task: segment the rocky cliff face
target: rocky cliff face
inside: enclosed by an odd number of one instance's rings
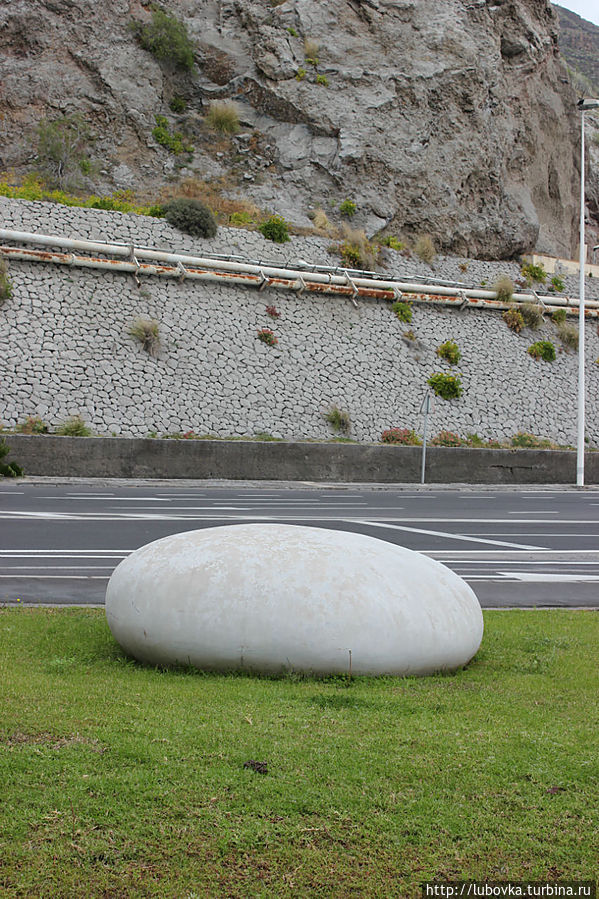
[[[595,96],[599,89],[599,27],[566,8],[556,5],[555,10],[558,16],[559,28],[559,43],[561,51],[569,66],[573,67],[587,79],[590,90]]]
[[[340,202],[349,197],[359,208],[353,222],[372,233],[382,230],[408,237],[429,232],[440,248],[490,257],[507,257],[532,249],[570,256],[576,247],[578,148],[576,101],[559,58],[556,16],[547,0],[326,0],[288,0],[275,6],[268,0],[169,0],[168,11],[185,24],[195,47],[194,71],[181,73],[140,47],[129,26],[132,20],[150,21],[150,6],[134,0],[12,0],[0,10],[0,51],[2,55],[0,169],[14,169],[17,175],[35,168],[35,127],[40,118],[80,113],[95,136],[92,155],[100,162],[87,185],[101,191],[128,188],[155,199],[163,186],[190,176],[216,182],[226,191],[238,192],[300,224],[307,224],[310,211],[320,206],[334,220]],[[212,99],[235,99],[243,131],[234,138],[215,137],[203,118]],[[174,155],[151,138],[156,114],[167,116],[170,126],[185,133],[195,148],[192,159]],[[168,108],[174,94],[186,99],[186,111],[178,116]]]
[[[560,6],[555,6],[559,19],[559,43],[562,54],[570,70],[571,79],[577,90],[582,96],[599,97],[599,27],[583,19],[575,13]],[[586,187],[587,213],[587,245],[593,246],[599,243],[599,112],[586,116],[585,131],[589,164]]]

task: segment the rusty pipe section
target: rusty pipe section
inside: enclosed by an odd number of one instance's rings
[[[296,279],[267,277],[250,273],[215,271],[197,268],[185,268],[184,271],[174,266],[135,262],[38,250],[25,250],[0,245],[0,253],[7,258],[22,261],[46,262],[137,275],[153,275],[176,278],[180,280],[191,279],[215,282],[231,285],[254,286],[258,288],[269,287],[280,288],[303,292],[331,293],[347,296],[358,295],[368,297],[390,299],[390,291],[368,288],[358,288],[356,293],[350,286],[314,282],[300,283]]]
[[[275,287],[294,290],[300,293],[311,292],[390,299],[407,294],[410,301],[506,310],[513,303],[539,302],[550,311],[562,307],[571,315],[578,315],[578,299],[517,293],[509,304],[498,300],[495,290],[465,289],[400,281],[396,279],[367,278],[351,275],[343,269],[343,274],[317,272],[198,256],[124,244],[74,239],[59,236],[0,229],[0,239],[22,244],[59,248],[63,250],[80,250],[101,255],[97,256],[0,246],[0,253],[6,257],[26,261],[39,261],[127,273],[196,279],[264,288]],[[586,317],[598,317],[599,301],[587,301]]]

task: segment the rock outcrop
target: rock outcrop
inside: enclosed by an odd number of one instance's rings
[[[556,4],[555,9],[558,15],[559,25],[559,43],[561,51],[568,65],[574,69],[587,79],[589,89],[595,97],[599,91],[599,26],[582,18],[574,12]]]
[[[371,233],[383,230],[408,237],[430,233],[440,249],[503,259],[532,249],[570,256],[576,249],[578,146],[576,99],[559,56],[556,16],[547,0],[326,0],[287,0],[276,5],[266,0],[169,0],[168,11],[185,24],[195,49],[196,66],[192,72],[179,72],[140,47],[130,27],[131,21],[150,21],[150,6],[133,0],[12,0],[0,10],[0,51],[2,55],[0,169],[14,169],[16,176],[35,168],[36,124],[42,119],[80,113],[94,133],[93,155],[97,164],[87,179],[96,192],[128,188],[155,200],[164,186],[190,176],[215,182],[226,192],[237,192],[301,225],[318,206],[335,219],[341,201],[349,197],[359,208],[353,222]],[[233,99],[239,106],[242,132],[232,139],[209,132],[204,117],[213,99]],[[192,159],[173,155],[151,137],[157,114],[166,116],[172,128],[183,132],[195,147]],[[186,112],[173,114],[168,104],[176,94],[186,101]]]
[[[561,6],[555,6],[559,19],[559,47],[568,67],[571,80],[580,95],[584,96],[599,97],[599,27]],[[599,111],[586,117],[585,137],[588,150],[588,162],[586,188],[587,218],[586,243],[591,247],[599,243]]]

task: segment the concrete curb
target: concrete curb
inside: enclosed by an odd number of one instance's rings
[[[29,476],[105,478],[294,481],[396,484],[420,483],[421,447],[324,443],[154,439],[148,438],[91,438],[15,435],[5,437],[11,451],[8,459],[18,462]],[[431,484],[574,484],[576,480],[576,454],[572,451],[533,450],[508,450],[431,447],[427,451],[426,483]],[[599,484],[599,453],[588,453],[585,462],[585,480],[587,484]]]

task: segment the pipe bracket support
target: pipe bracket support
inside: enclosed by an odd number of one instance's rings
[[[355,308],[359,308],[355,298],[359,294],[359,290],[355,283],[352,279],[347,271],[345,271],[345,277],[348,284],[351,287],[352,291],[350,298]]]
[[[268,285],[269,284],[269,280],[265,275],[262,269],[261,268],[259,272],[261,279],[258,289],[260,292],[264,290]]]

